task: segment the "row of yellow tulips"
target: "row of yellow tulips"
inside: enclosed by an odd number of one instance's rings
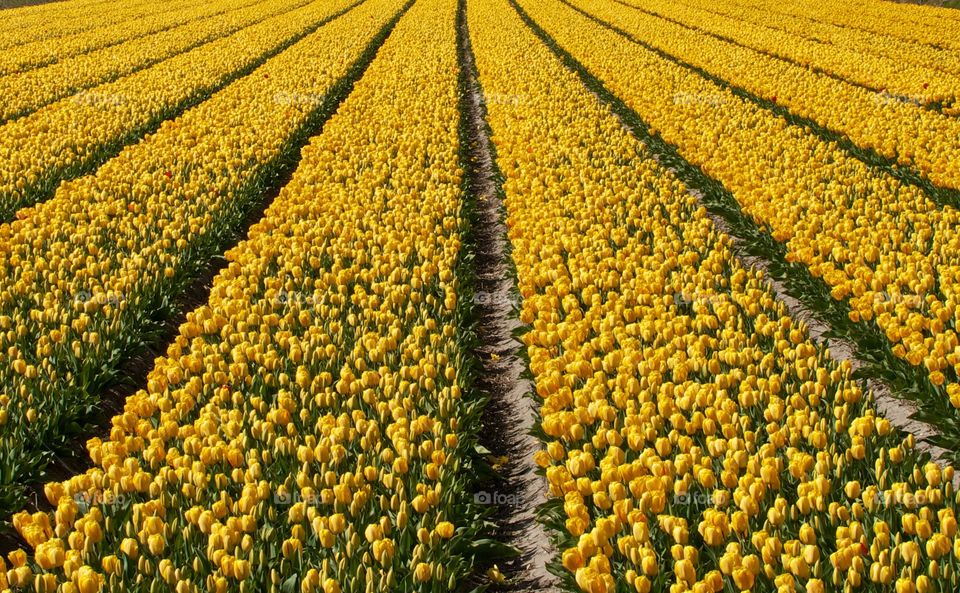
[[[960,189],[960,119],[907,102],[888,99],[877,93],[738,45],[717,39],[625,6],[615,0],[573,0],[573,4],[634,36],[638,39],[757,97],[781,105],[797,116],[810,120],[832,132],[844,136],[859,148],[870,150],[901,165],[911,167],[936,186],[955,190]],[[953,102],[952,97],[934,95]]]
[[[74,2],[45,3],[4,10],[4,18],[0,24],[0,50],[20,45],[73,35],[93,28],[113,25],[122,21],[164,11],[169,9],[166,5],[146,0],[135,0],[131,2],[119,2],[115,0],[78,0]]]
[[[15,75],[30,69],[50,64],[67,57],[95,50],[133,38],[170,28],[182,23],[188,14],[192,14],[194,18],[218,13],[217,5],[210,3],[198,8],[196,0],[175,0],[164,5],[164,11],[156,11],[156,5],[144,5],[140,12],[130,14],[128,20],[101,27],[95,27],[71,35],[26,43],[6,49],[0,56],[0,75]]]
[[[0,221],[30,215],[16,210],[48,198],[61,181],[86,173],[116,153],[126,144],[137,140],[148,130],[253,69],[267,58],[315,29],[322,23],[358,0],[315,0],[306,5],[268,18],[225,37],[198,47],[118,80],[82,91],[42,108],[31,115],[0,125],[0,153],[4,157],[0,165]]]
[[[189,19],[187,24],[62,60],[49,66],[17,74],[0,77],[0,122],[23,116],[59,99],[81,90],[111,81],[216,39],[221,38],[277,14],[305,4],[306,0],[281,2],[257,0],[230,0],[218,4],[220,14],[195,20]]]
[[[847,2],[813,5],[801,0],[789,0],[776,5],[776,12],[859,31],[867,31],[891,38],[903,40],[920,45],[946,49],[954,52],[960,49],[960,23],[952,17],[953,11],[946,9],[935,10],[932,18],[925,18],[918,22],[909,22],[903,18],[905,8],[894,3],[875,1],[869,3]],[[763,7],[770,0],[737,0],[748,6]]]
[[[41,592],[295,592],[453,591],[468,573],[470,543],[481,523],[469,516],[469,457],[479,410],[465,395],[464,319],[456,270],[461,256],[461,172],[458,166],[457,62],[454,26],[456,0],[420,0],[403,17],[349,97],[306,148],[296,173],[243,242],[226,254],[231,264],[215,278],[209,303],[191,312],[165,357],[157,359],[146,389],[130,398],[106,440],[89,442],[95,469],[44,489],[56,512],[17,515],[13,521],[33,550],[10,553],[4,572],[8,586]],[[314,55],[284,65],[297,74],[312,70]]]
[[[173,298],[202,264],[222,249],[255,201],[290,159],[305,134],[332,108],[344,82],[357,73],[360,58],[367,56],[400,6],[399,0],[368,0],[300,41],[181,117],[165,122],[156,133],[107,162],[94,174],[63,185],[52,199],[36,207],[27,218],[0,227],[0,387],[3,423],[0,427],[1,507],[17,496],[19,482],[32,476],[29,461],[37,459],[36,450],[56,437],[89,405],[95,405],[101,383],[144,338],[158,312],[170,312]],[[336,3],[314,8],[333,12]]]
[[[96,5],[106,6],[105,2],[111,2],[115,0],[77,0],[69,4],[61,3],[39,3],[7,8],[4,13],[7,17],[0,25],[0,33],[26,27],[39,27],[45,22],[56,19],[65,19]],[[41,28],[38,33],[43,34],[44,32]]]
[[[960,14],[955,10],[945,9],[934,3],[926,4],[908,4],[902,7],[892,5],[884,0],[869,0],[862,2],[855,0],[839,0],[838,5],[843,11],[850,11],[859,8],[873,17],[879,18],[896,19],[900,22],[930,27],[942,27],[942,30],[952,33],[960,33],[960,29],[955,28],[960,24]],[[897,28],[891,25],[892,30]]]
[[[893,354],[924,370],[930,381],[931,405],[945,405],[947,399],[960,409],[958,321],[960,236],[957,231],[960,212],[948,206],[939,208],[918,189],[872,169],[811,133],[780,118],[586,18],[557,0],[536,7],[534,19],[658,134],[687,160],[721,183],[734,196],[740,208],[784,246],[787,260],[802,264],[830,288],[832,298],[849,304],[853,322],[876,323]]]
[[[777,11],[782,4],[776,0],[755,1],[752,5],[744,5],[741,0],[719,0],[704,9],[716,14],[736,19],[741,22],[777,30],[823,44],[827,48],[836,48],[838,52],[855,51],[867,59],[871,56],[882,56],[897,62],[938,70],[954,75],[960,74],[960,55],[955,51],[898,39],[878,33],[829,24],[811,20],[802,16],[794,16]]]
[[[913,105],[944,104],[949,114],[960,114],[960,110],[955,110],[960,90],[960,75],[945,72],[939,66],[929,67],[886,57],[863,53],[854,48],[827,44],[762,26],[745,26],[742,20],[717,14],[714,10],[656,0],[626,0],[622,5],[633,6],[712,35],[718,36],[740,45],[808,67],[816,69],[858,85],[869,87],[875,93],[881,93],[873,99],[878,105],[887,102],[903,102]],[[791,93],[785,88],[782,92],[786,99]]]
[[[810,342],[803,325],[792,320],[758,272],[742,268],[733,255],[728,237],[718,232],[705,211],[666,167],[539,42],[504,0],[469,4],[471,32],[506,198],[507,223],[523,301],[520,315],[528,326],[524,338],[541,406],[543,450],[536,454],[554,499],[542,512],[561,537],[560,561],[568,588],[595,593],[626,591],[670,593],[875,591],[922,592],[956,590],[960,552],[952,469],[943,470],[916,453],[914,438],[897,433],[851,377],[850,365],[833,363],[825,349]],[[524,1],[524,8],[548,26],[564,23],[586,40],[595,34],[548,4]]]

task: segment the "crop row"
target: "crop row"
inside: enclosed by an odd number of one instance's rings
[[[954,51],[897,39],[886,35],[829,24],[783,13],[777,10],[782,3],[771,0],[746,6],[736,0],[724,0],[703,8],[710,12],[756,26],[773,29],[814,42],[823,44],[825,48],[834,48],[840,55],[852,50],[867,59],[871,56],[881,56],[897,62],[938,70],[954,75],[960,74],[960,56]]]
[[[572,4],[628,33],[637,39],[756,97],[783,107],[792,113],[847,139],[860,149],[872,151],[884,159],[913,169],[936,186],[954,190],[960,187],[960,120],[906,101],[887,100],[882,94],[838,80],[827,75],[703,33],[625,6],[613,0],[573,0]]]
[[[593,593],[634,590],[639,592],[802,591],[947,591],[957,587],[957,521],[951,469],[943,471],[914,450],[914,437],[905,437],[875,412],[871,398],[852,378],[849,363],[837,364],[790,316],[758,272],[742,268],[732,252],[729,237],[718,232],[704,209],[667,168],[536,38],[504,0],[469,4],[471,32],[492,132],[506,197],[507,220],[522,300],[523,337],[541,405],[542,450],[536,456],[548,480],[552,501],[541,513],[558,534],[561,573],[568,588]],[[553,29],[580,23],[545,3],[524,2],[524,9]],[[595,39],[594,30],[578,29],[583,39]]]
[[[257,67],[270,57],[309,33],[340,12],[355,4],[358,0],[315,0],[306,5],[263,20],[223,38],[200,46],[150,67],[112,82],[84,90],[0,127],[0,220],[9,220],[21,208],[48,198],[62,181],[85,174],[118,152],[124,145],[139,140],[143,134]],[[267,100],[285,105],[289,98],[278,88],[278,96]],[[19,217],[28,216],[27,212],[18,212]]]
[[[6,49],[0,56],[0,75],[15,75],[30,69],[50,64],[67,57],[95,50],[130,39],[170,28],[183,23],[184,18],[193,19],[216,14],[221,10],[217,4],[203,4],[193,0],[176,0],[165,5],[162,12],[155,11],[156,4],[144,4],[141,11],[130,15],[130,20],[103,27],[95,27],[72,35],[27,43]]]
[[[904,14],[911,8],[887,4],[881,1],[873,1],[869,3],[844,2],[813,6],[792,0],[777,4],[775,12],[803,18],[807,20],[834,25],[857,31],[866,31],[890,38],[908,41],[916,44],[953,51],[960,50],[960,22],[950,16],[951,11],[937,10],[931,15],[912,22],[904,18]],[[770,0],[737,0],[748,6],[761,8]]]
[[[69,3],[49,3],[4,10],[5,19],[0,24],[0,31],[3,35],[0,41],[0,49],[7,49],[15,46],[62,37],[67,37],[93,28],[113,25],[122,21],[168,10],[168,6],[141,0],[121,4],[115,0],[81,0]]]
[[[173,301],[200,266],[222,250],[239,224],[293,158],[301,142],[337,103],[344,84],[357,74],[401,5],[397,0],[368,0],[311,34],[179,118],[164,122],[157,132],[105,163],[96,173],[63,185],[52,199],[36,207],[27,217],[0,228],[0,342],[3,358],[0,380],[6,422],[0,428],[1,509],[15,501],[21,481],[35,476],[34,467],[44,461],[37,449],[55,444],[68,426],[98,401],[99,391],[125,357],[133,353],[161,316],[172,312]]]
[[[213,40],[227,36],[243,28],[306,3],[302,0],[281,2],[271,1],[251,3],[247,0],[230,0],[219,5],[224,12],[215,16],[201,19],[157,33],[141,37],[99,50],[71,57],[46,67],[0,78],[0,122],[23,116],[59,99],[84,89],[111,81],[139,70]]]
[[[6,576],[13,586],[41,583],[40,591],[65,590],[186,591],[450,591],[467,575],[479,521],[469,515],[473,502],[467,491],[478,405],[466,398],[465,321],[457,270],[461,258],[462,174],[458,164],[458,95],[453,0],[421,0],[401,20],[347,100],[308,145],[296,172],[244,241],[226,254],[230,264],[216,277],[208,304],[190,313],[177,338],[150,373],[148,389],[131,397],[106,440],[89,442],[95,469],[45,488],[55,513],[18,514],[13,521],[34,551],[14,553]],[[315,53],[285,65],[301,73],[310,70]]]
[[[899,101],[918,105],[943,104],[949,113],[960,114],[957,104],[957,94],[960,87],[960,76],[949,74],[938,67],[931,67],[862,52],[842,45],[831,45],[755,24],[745,28],[742,19],[728,17],[695,6],[671,4],[660,0],[628,0],[625,4],[673,21],[703,33],[783,59],[806,68],[811,68],[882,94],[875,101]]]
[[[959,435],[957,422],[960,397],[958,381],[957,294],[958,212],[950,206],[938,207],[919,190],[867,165],[811,133],[738,96],[695,71],[655,53],[593,22],[560,2],[539,6],[534,17],[561,46],[572,54],[662,140],[675,147],[680,156],[723,185],[720,189],[736,198],[733,205],[756,223],[768,238],[772,236],[786,261],[800,264],[822,283],[834,301],[849,307],[849,322],[880,335],[879,349],[919,369],[917,390],[923,392],[922,405],[936,412],[936,421],[951,435]]]

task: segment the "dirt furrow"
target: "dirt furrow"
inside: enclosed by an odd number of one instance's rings
[[[474,245],[474,306],[476,325],[478,372],[474,385],[487,400],[481,432],[481,444],[491,452],[488,457],[497,476],[474,495],[477,502],[493,505],[491,520],[496,525],[491,536],[518,549],[520,554],[499,566],[506,580],[497,590],[549,592],[556,590],[555,577],[547,571],[546,565],[557,557],[544,526],[537,521],[536,510],[546,499],[546,481],[538,472],[532,456],[540,447],[539,440],[529,433],[539,420],[532,394],[535,386],[525,377],[526,363],[522,355],[523,345],[514,335],[520,326],[514,269],[510,259],[502,196],[485,118],[483,95],[477,77],[465,14],[465,2],[461,0],[458,22],[463,97],[461,101],[467,142],[466,159],[468,190],[472,200],[472,241]]]

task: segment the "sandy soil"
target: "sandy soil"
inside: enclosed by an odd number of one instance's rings
[[[492,457],[506,461],[498,468],[499,478],[490,491],[477,494],[497,505],[492,520],[499,526],[492,536],[520,549],[519,557],[499,565],[508,582],[498,590],[512,591],[549,592],[556,590],[556,579],[545,567],[557,555],[544,528],[536,519],[535,510],[547,497],[546,482],[537,472],[532,454],[540,448],[539,440],[528,433],[537,421],[533,399],[527,395],[533,393],[533,384],[522,376],[526,364],[519,355],[522,345],[512,334],[520,324],[515,312],[514,282],[508,262],[506,228],[501,216],[503,204],[496,186],[491,148],[483,116],[483,98],[476,82],[472,52],[463,51],[461,60],[472,81],[468,105],[468,115],[472,138],[470,151],[477,173],[470,189],[477,202],[474,225],[477,327],[479,370],[477,386],[489,400],[484,413],[481,441],[492,453]]]

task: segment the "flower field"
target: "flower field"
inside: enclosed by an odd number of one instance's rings
[[[605,593],[951,593],[959,590],[960,326],[960,12],[883,1],[735,0],[179,0],[168,3],[68,0],[0,11],[0,175],[0,592],[322,593],[531,591]]]

